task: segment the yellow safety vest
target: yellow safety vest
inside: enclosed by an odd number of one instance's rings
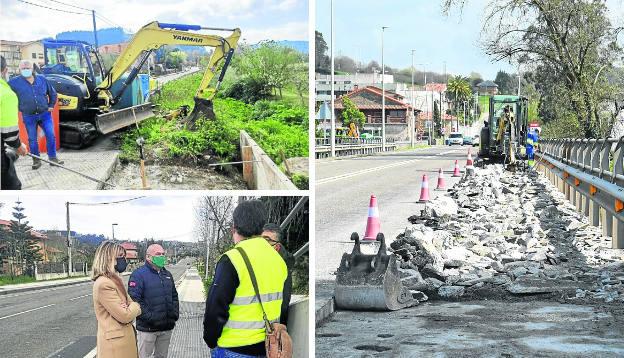
[[[4,79],[0,79],[0,129],[2,133],[18,132],[18,99],[16,94],[12,90],[8,84]],[[10,138],[9,140],[15,138]]]
[[[270,322],[279,322],[281,312],[283,289],[287,274],[287,268],[285,262],[279,254],[264,238],[256,237],[241,241],[232,249],[225,253],[231,261],[237,272],[239,282],[233,302],[229,306],[229,317],[217,342],[218,346],[223,348],[245,346],[255,344],[265,340],[265,326],[262,310],[255,293],[245,262],[236,247],[242,248],[249,258],[255,274],[264,309]]]

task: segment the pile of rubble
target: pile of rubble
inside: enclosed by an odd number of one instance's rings
[[[429,203],[421,213],[407,219],[412,223],[390,246],[395,255],[400,257],[402,281],[407,288],[446,299],[454,299],[468,294],[482,295],[484,291],[518,295],[529,294],[549,294],[554,297],[573,300],[590,299],[624,302],[624,250],[611,249],[611,239],[602,236],[600,229],[592,226],[546,179],[535,174],[505,172],[500,164],[478,169],[474,175],[465,177],[445,196],[440,196]]]

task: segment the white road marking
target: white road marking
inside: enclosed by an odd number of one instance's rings
[[[72,301],[78,299],[90,296],[93,294],[87,294],[85,295],[84,295],[72,298],[67,301]]]
[[[361,170],[359,171],[348,173],[336,176],[317,180],[315,185],[319,185],[339,180],[350,178],[359,175],[372,172],[394,167],[403,165],[419,161],[425,158],[421,158],[417,159],[414,159],[380,166]]]
[[[97,351],[97,347],[95,348],[84,356],[83,358],[92,358],[96,357]]]
[[[50,304],[44,306],[28,310],[17,313],[10,315],[2,317],[0,317],[0,321],[1,320],[19,315],[42,309],[48,307],[54,306],[56,304]]]
[[[61,286],[49,288],[39,289],[22,292],[14,294],[12,294],[0,295],[0,301],[4,298],[16,297],[43,292],[59,290],[64,289],[72,288],[76,286],[87,284],[91,284],[93,282],[89,281],[86,281],[82,283],[78,283],[70,285]]]

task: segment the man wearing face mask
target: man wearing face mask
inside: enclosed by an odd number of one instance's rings
[[[10,80],[9,84],[12,90],[16,93],[19,100],[19,108],[27,131],[30,151],[33,154],[39,156],[39,149],[37,131],[38,125],[42,128],[45,134],[46,140],[47,154],[50,161],[59,164],[65,163],[58,159],[56,153],[56,140],[54,132],[54,127],[51,113],[53,110],[57,100],[57,93],[44,76],[35,74],[33,70],[33,64],[27,60],[22,60],[19,65],[20,71],[20,75]],[[33,162],[32,169],[35,170],[42,166],[39,159],[33,158]]]
[[[164,248],[157,244],[152,244],[147,248],[145,265],[136,270],[131,274],[128,284],[128,291],[131,298],[141,306],[142,315],[138,316],[136,325],[139,357],[144,358],[150,357],[159,358],[167,358],[172,331],[179,316],[179,306],[178,295],[172,274],[165,268],[166,260]]]
[[[11,89],[6,80],[8,72],[7,62],[4,57],[0,57],[0,68],[1,72],[0,85],[0,159],[1,168],[0,187],[3,190],[21,190],[21,183],[16,173],[14,162],[16,158],[8,155],[5,148],[5,144],[9,147],[13,148],[17,154],[22,156],[27,153],[26,146],[20,141],[18,123],[18,100],[16,95]]]

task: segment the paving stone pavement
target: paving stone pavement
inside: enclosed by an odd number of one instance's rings
[[[169,350],[169,358],[185,358],[206,357],[210,357],[210,350],[203,340],[203,320],[205,303],[197,302],[186,302],[182,301],[180,304],[180,318],[177,323],[173,333]]]
[[[43,163],[39,169],[32,170],[32,159],[28,157],[20,157],[16,163],[17,174],[22,183],[22,190],[92,190],[101,189],[103,185],[66,170]],[[61,148],[56,155],[66,163],[62,165],[103,181],[107,181],[118,162],[119,150],[115,149],[109,135],[98,139],[94,145],[80,150],[74,150]],[[41,153],[42,158],[47,159],[47,154]]]

